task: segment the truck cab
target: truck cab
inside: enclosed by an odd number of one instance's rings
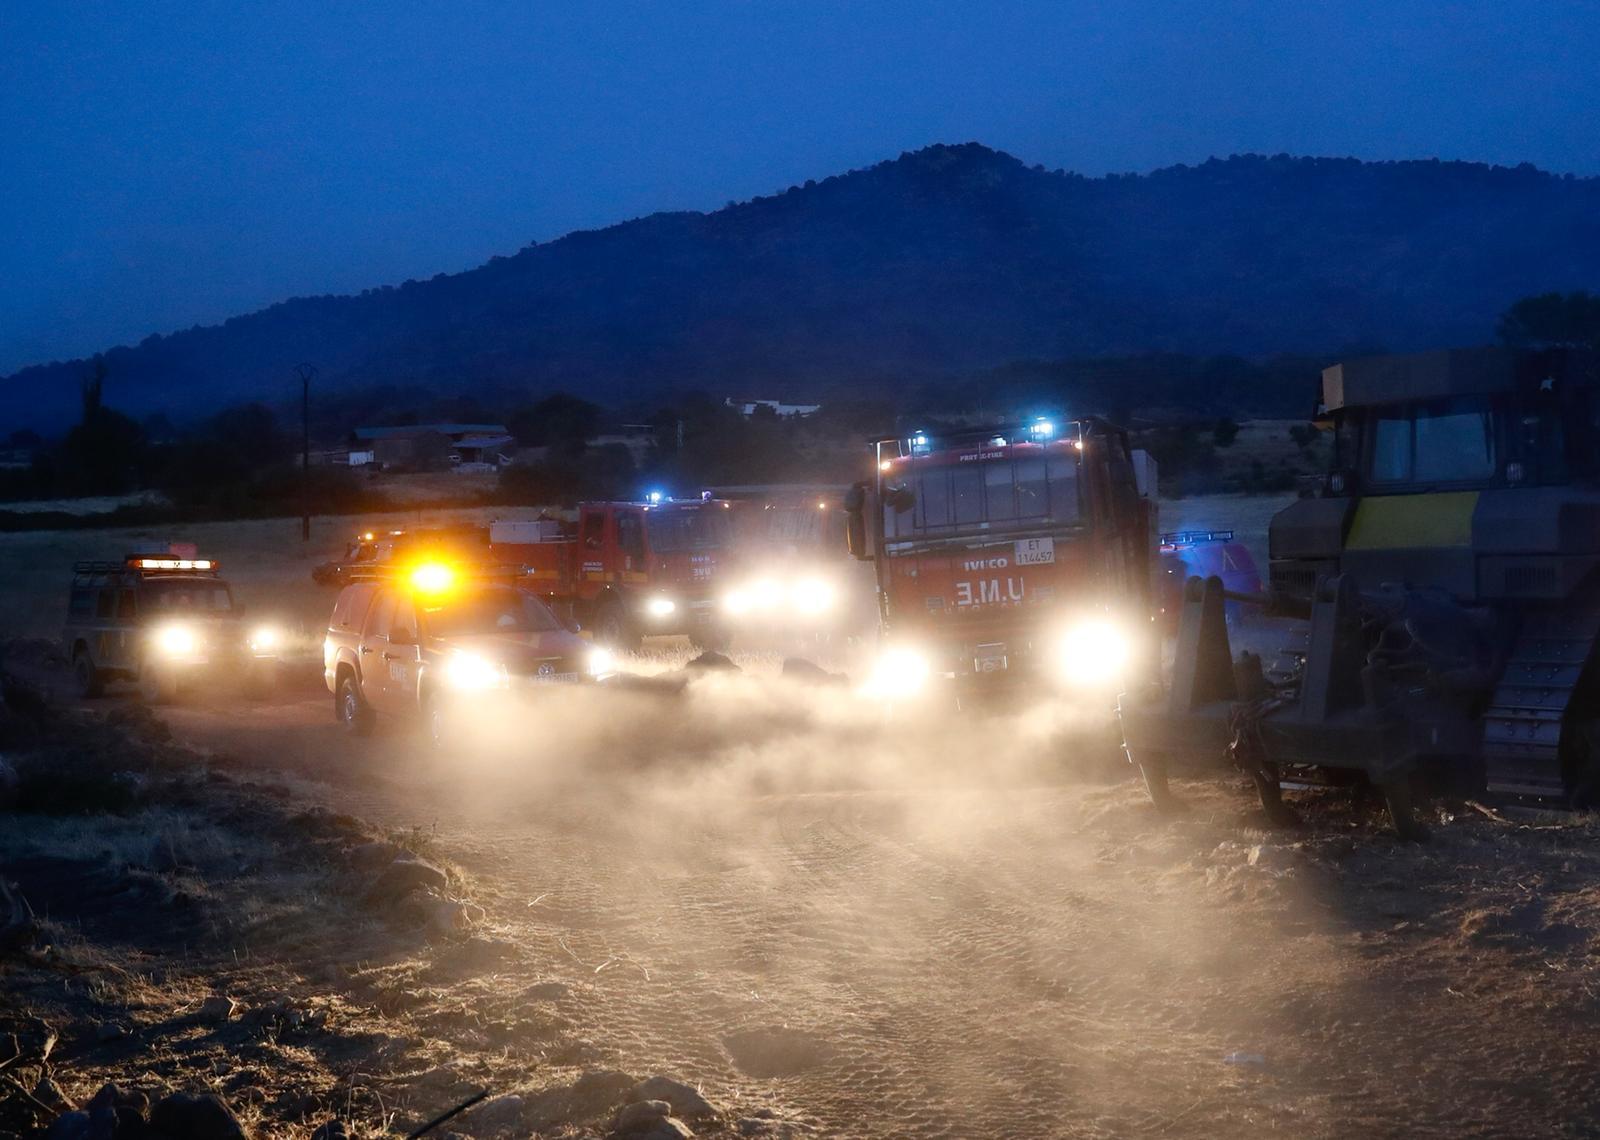
[[[846,504],[852,553],[875,564],[881,635],[887,650],[873,676],[888,691],[919,687],[927,677],[947,677],[966,690],[1013,684],[1094,687],[1150,654],[1154,469],[1145,456],[1130,449],[1126,433],[1096,419],[1064,423],[1040,420],[942,432],[920,431],[875,443],[875,479],[857,486]]]
[[[216,561],[198,557],[185,543],[150,552],[129,554],[119,561],[80,561],[74,566],[63,639],[80,696],[97,697],[109,681],[136,681],[147,702],[168,702],[182,691],[208,683],[241,684],[254,696],[274,685],[282,633],[270,623],[246,624],[243,607],[237,602]]]
[[[432,743],[443,743],[451,725],[497,698],[522,696],[607,678],[613,673],[610,656],[567,629],[543,601],[511,575],[423,561],[360,578],[344,588],[335,603],[324,642],[324,679],[334,699],[334,716],[350,733],[368,734],[380,717],[422,723]]]

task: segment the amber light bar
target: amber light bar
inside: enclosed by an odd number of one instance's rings
[[[215,568],[215,561],[207,559],[172,559],[138,558],[129,560],[135,568],[150,570],[189,570],[208,571]]]

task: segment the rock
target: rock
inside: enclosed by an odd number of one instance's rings
[[[669,1104],[673,1115],[689,1119],[697,1119],[717,1115],[719,1110],[689,1084],[661,1075],[657,1075],[644,1080],[634,1087],[630,1094],[635,1099],[647,1101],[654,1100],[663,1101]]]
[[[825,686],[841,686],[848,683],[848,679],[845,675],[832,673],[809,660],[795,657],[786,657],[781,664],[781,675],[792,680],[806,684]]]
[[[62,1114],[53,1120],[45,1134],[47,1140],[88,1140],[90,1134],[91,1120],[89,1113],[82,1111],[73,1111]]]
[[[103,1022],[97,1024],[93,1030],[94,1039],[99,1043],[107,1043],[118,1040],[128,1036],[128,1031],[122,1026],[113,1022]]]
[[[618,1105],[630,1099],[628,1093],[638,1082],[637,1078],[617,1070],[594,1069],[585,1071],[572,1085],[546,1089],[530,1100],[526,1124],[535,1128],[539,1128],[595,1118],[611,1113]]]
[[[338,1119],[331,1119],[318,1127],[311,1135],[311,1140],[347,1140],[348,1134],[344,1122]]]
[[[220,994],[211,996],[203,1001],[195,1015],[199,1021],[211,1023],[221,1023],[232,1019],[238,1015],[241,1008],[239,1003],[229,996]]]
[[[625,1134],[646,1131],[654,1127],[660,1121],[672,1115],[672,1106],[664,1100],[645,1099],[629,1104],[618,1111],[612,1126],[615,1133]]]
[[[631,1134],[639,1140],[687,1140],[695,1135],[688,1125],[671,1116],[659,1120],[646,1131]]]
[[[141,1115],[149,1109],[149,1099],[144,1093],[135,1091],[124,1091],[114,1083],[107,1083],[100,1088],[89,1101],[85,1108],[90,1111],[106,1108],[115,1109],[129,1109]]]
[[[470,1119],[478,1130],[494,1133],[519,1127],[526,1106],[526,1099],[519,1094],[511,1093],[489,1098],[471,1110]]]
[[[156,1104],[150,1114],[150,1124],[153,1130],[172,1140],[247,1140],[247,1135],[240,1121],[219,1098],[211,1094],[173,1093]]]
[[[346,850],[344,857],[353,869],[366,873],[374,873],[408,853],[398,845],[387,841],[373,841],[353,846]]]
[[[571,989],[566,983],[555,981],[548,981],[530,985],[523,990],[523,997],[528,1000],[555,1001],[562,1000],[570,996]]]
[[[424,918],[425,925],[434,933],[449,934],[466,930],[483,921],[485,914],[482,908],[469,903],[427,892],[413,896]]]
[[[714,651],[708,650],[703,652],[684,665],[685,670],[706,671],[740,671],[738,666],[727,655]]]
[[[43,1104],[60,1110],[71,1109],[73,1106],[68,1098],[48,1075],[44,1075],[39,1078],[34,1087],[31,1094],[34,1098]]]
[[[367,894],[368,903],[382,904],[396,902],[417,891],[430,890],[442,894],[448,886],[448,878],[443,870],[413,855],[407,854],[393,860],[380,873]]]

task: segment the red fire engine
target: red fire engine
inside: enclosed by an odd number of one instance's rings
[[[879,440],[875,443],[876,479],[856,484],[846,501],[851,554],[875,564],[880,622],[880,653],[869,686],[885,696],[908,696],[939,676],[955,680],[962,692],[974,694],[998,683],[1019,681],[1079,688],[1113,688],[1133,668],[1153,661],[1152,596],[1155,472],[1149,457],[1130,448],[1126,432],[1095,419],[1065,422],[1040,421]]]
[[[648,501],[581,503],[575,520],[555,519],[490,524],[491,558],[502,563],[520,563],[525,569],[525,584],[594,633],[596,641],[625,650],[635,650],[646,635],[687,634],[697,645],[718,646],[725,637],[714,591],[733,560],[732,503],[721,499],[670,500],[652,495]]]

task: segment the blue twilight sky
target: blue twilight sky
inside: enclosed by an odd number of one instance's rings
[[[1591,0],[1445,3],[1440,0],[1017,2],[795,2],[522,3],[166,0],[0,0],[0,372],[222,318],[296,294],[338,292],[465,268],[528,243],[662,209],[704,209],[869,163],[937,141],[980,141],[1032,162],[1090,173],[1136,171],[1245,151],[1352,155],[1369,159],[1440,156],[1600,174],[1595,62],[1600,56],[1600,5]]]

